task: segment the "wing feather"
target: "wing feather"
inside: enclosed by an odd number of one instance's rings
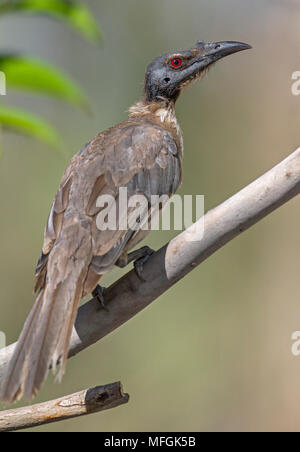
[[[181,181],[181,162],[176,143],[172,135],[162,127],[155,123],[144,121],[129,120],[97,136],[80,151],[72,160],[66,171],[52,206],[46,228],[43,249],[36,271],[36,289],[41,290],[46,278],[48,257],[63,228],[67,210],[76,211],[92,219],[91,229],[93,248],[93,257],[92,266],[96,272],[105,271],[112,267],[129,243],[135,241],[136,231],[118,230],[99,231],[96,221],[101,208],[97,206],[97,199],[103,195],[109,195],[115,198],[117,213],[117,224],[122,224],[123,218],[118,216],[119,212],[119,187],[126,187],[128,191],[128,197],[138,194],[144,194],[150,202],[152,195],[166,195],[171,196],[177,189]]]

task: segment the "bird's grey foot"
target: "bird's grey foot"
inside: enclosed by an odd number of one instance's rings
[[[97,286],[93,292],[92,293],[93,297],[98,300],[102,308],[107,312],[109,312],[109,310],[107,307],[105,300],[105,294],[106,288],[103,287],[99,285],[97,285]]]
[[[116,262],[115,265],[120,268],[124,268],[129,264],[128,259],[128,255],[123,255],[125,256],[121,256]]]
[[[134,263],[135,272],[140,280],[145,282],[146,280],[143,276],[144,267],[145,263],[149,260],[150,256],[156,252],[150,248],[146,246],[147,247],[144,247],[139,250],[140,254],[137,259]]]
[[[132,262],[133,262],[145,257],[145,256],[149,256],[154,253],[154,250],[153,250],[147,246],[146,246],[127,254],[123,254],[118,260],[118,261],[114,264],[120,268],[124,268]]]

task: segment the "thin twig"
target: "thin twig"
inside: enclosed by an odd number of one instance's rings
[[[199,222],[179,235],[168,244],[151,256],[144,269],[145,283],[139,279],[134,271],[130,272],[111,286],[107,291],[105,297],[109,307],[109,313],[102,310],[98,301],[92,300],[80,307],[71,340],[69,356],[71,357],[98,341],[137,314],[210,256],[230,241],[272,212],[300,193],[300,148],[268,172],[204,216],[204,236],[198,230]],[[0,381],[6,366],[12,354],[15,344],[0,351]]]
[[[0,412],[0,432],[7,432],[25,429],[86,415],[92,414],[119,406],[128,402],[129,398],[128,394],[123,394],[121,383],[117,382],[103,386],[97,387],[83,391],[55,400],[27,407]]]

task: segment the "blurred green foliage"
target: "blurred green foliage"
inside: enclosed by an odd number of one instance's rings
[[[43,141],[54,148],[60,149],[61,139],[59,135],[54,128],[50,126],[47,122],[43,120],[38,116],[28,112],[13,107],[3,106],[0,105],[0,122],[3,127],[14,131],[20,133],[26,134]]]
[[[92,42],[95,42],[102,39],[102,34],[101,30],[86,6],[81,2],[73,0],[6,0],[0,6],[0,14],[19,12],[30,14],[41,14],[49,16],[62,21],[69,25],[79,32]]]
[[[56,67],[31,56],[13,53],[2,52],[0,54],[0,70],[5,74],[8,87],[20,89],[50,96],[60,99],[82,108],[89,109],[88,103],[85,95],[78,84]],[[96,42],[101,39],[101,30],[90,12],[82,3],[71,0],[11,0],[0,3],[0,19],[3,14],[15,13],[40,14],[49,16],[70,25],[78,32],[90,41]],[[0,109],[0,123],[4,129],[8,128],[20,133],[24,133],[33,137],[39,139],[56,148],[61,146],[62,140],[52,126],[38,116],[13,108],[2,105]]]
[[[87,102],[86,97],[80,87],[62,72],[51,65],[32,57],[13,54],[4,54],[0,52],[0,65],[1,69],[5,74],[7,81],[7,88],[25,89],[29,91],[49,95],[68,102],[80,107],[87,107]]]

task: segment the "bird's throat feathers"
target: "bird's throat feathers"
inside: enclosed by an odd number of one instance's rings
[[[156,101],[150,102],[143,100],[138,102],[131,107],[128,111],[130,119],[141,119],[146,120],[157,123],[165,128],[172,134],[174,138],[181,148],[183,148],[182,133],[176,117],[175,108],[175,103],[162,99],[161,103]]]

